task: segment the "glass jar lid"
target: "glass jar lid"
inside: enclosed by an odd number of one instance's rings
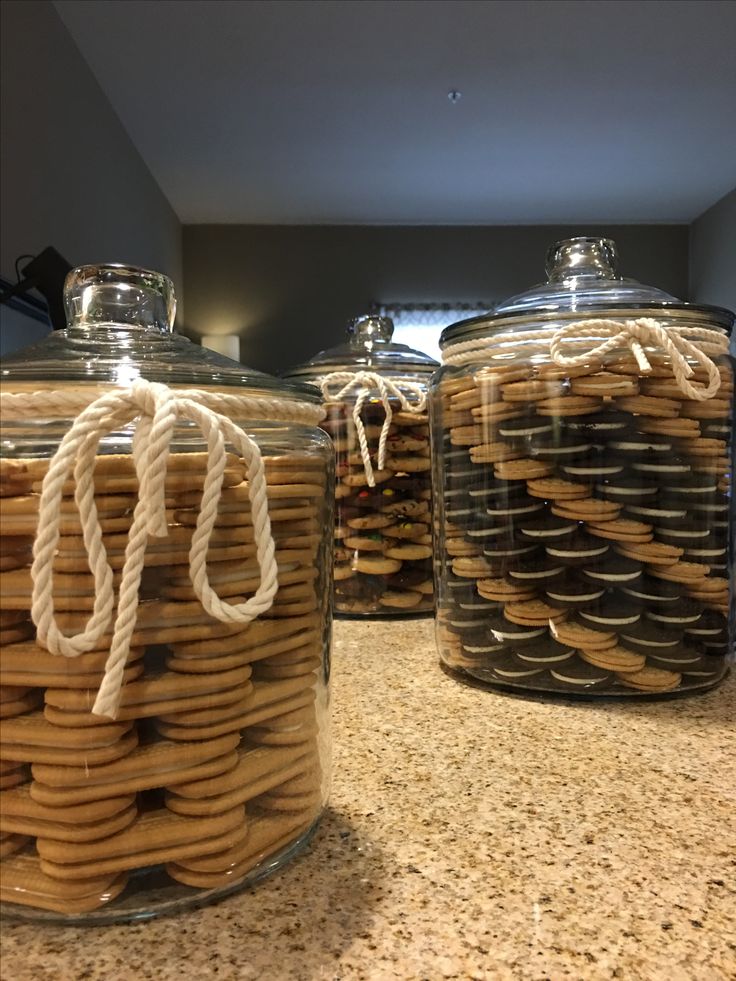
[[[304,364],[293,368],[284,374],[288,377],[316,378],[332,371],[371,370],[401,374],[431,374],[440,366],[431,357],[406,345],[392,342],[394,323],[390,317],[368,315],[358,317],[349,322],[346,331],[348,338],[347,342],[320,352]]]
[[[729,329],[733,321],[733,313],[722,308],[688,304],[659,289],[620,276],[618,272],[618,255],[615,241],[603,238],[578,237],[556,242],[547,252],[546,263],[547,281],[510,298],[496,307],[492,314],[461,321],[445,328],[439,341],[442,347],[474,335],[479,331],[517,324],[521,321],[545,323],[575,319],[581,316],[601,315],[607,310],[620,317],[627,309],[636,318],[648,309],[655,315],[666,310],[669,316],[707,321]]]
[[[576,311],[586,307],[623,302],[630,304],[678,302],[676,298],[663,291],[620,276],[618,272],[618,254],[615,242],[602,238],[580,237],[557,242],[550,247],[546,256],[545,267],[547,281],[508,299],[496,308],[497,315],[531,310]]]
[[[319,402],[319,396],[311,386],[285,382],[201,347],[173,330],[176,303],[173,282],[160,273],[118,264],[80,266],[68,274],[63,288],[68,327],[3,359],[0,380],[6,384],[44,382],[46,388],[67,381],[117,385],[129,385],[138,378],[179,386],[236,387],[263,391],[267,394]]]

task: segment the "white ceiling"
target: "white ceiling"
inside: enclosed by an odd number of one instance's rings
[[[184,223],[542,223],[691,221],[736,185],[736,3],[731,0],[540,0],[388,0],[166,0],[56,0],[56,7],[146,163]],[[452,88],[463,94],[455,105],[446,96]]]

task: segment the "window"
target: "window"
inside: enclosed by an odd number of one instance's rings
[[[380,315],[391,317],[394,323],[393,342],[405,344],[430,356],[439,361],[441,357],[439,345],[439,338],[445,327],[458,321],[481,315],[488,312],[492,305],[481,301],[471,303],[393,303],[378,304]]]

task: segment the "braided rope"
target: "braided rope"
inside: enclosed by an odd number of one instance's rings
[[[385,468],[386,445],[393,416],[393,411],[390,402],[390,396],[397,397],[404,412],[421,413],[426,408],[426,390],[422,385],[411,379],[405,378],[389,379],[376,372],[360,371],[336,371],[328,374],[321,380],[321,387],[324,398],[335,401],[345,398],[353,389],[358,391],[352,414],[358,440],[367,482],[370,487],[375,487],[375,478],[363,421],[361,415],[361,410],[365,402],[377,389],[386,415],[380,432],[377,461],[379,471]],[[399,386],[403,387],[413,396],[413,400],[409,400]],[[338,392],[331,391],[331,385],[342,384]]]
[[[728,339],[726,333],[718,328],[665,325],[651,318],[639,318],[634,320],[589,319],[577,321],[555,328],[508,333],[471,339],[447,346],[442,353],[443,363],[451,365],[464,365],[477,360],[479,355],[493,351],[509,351],[526,342],[532,343],[532,353],[549,353],[555,362],[564,366],[574,366],[602,357],[612,350],[625,346],[631,350],[643,375],[653,370],[644,350],[644,344],[661,348],[670,356],[672,372],[678,386],[686,397],[700,401],[712,398],[721,386],[721,374],[710,356],[728,353]],[[707,371],[708,382],[703,386],[689,381],[695,372],[688,358]],[[584,350],[572,355],[563,355],[563,347]],[[607,339],[596,343],[602,337]]]
[[[109,654],[92,713],[114,718],[118,711],[123,674],[136,621],[140,584],[148,536],[166,537],[165,484],[170,443],[178,419],[197,424],[206,439],[208,460],[201,504],[189,554],[189,573],[195,594],[208,614],[224,622],[248,623],[270,608],[278,588],[277,566],[268,510],[266,474],[259,447],[237,424],[218,410],[236,408],[239,417],[263,418],[264,409],[279,419],[313,424],[324,416],[323,408],[312,404],[243,396],[220,396],[201,390],[173,390],[164,385],[139,379],[131,387],[107,392],[80,410],[52,458],[42,485],[37,532],[33,547],[31,616],[37,628],[37,640],[52,653],[72,658],[93,649],[109,626],[115,604],[112,570],[108,562],[94,496],[94,464],[101,438],[137,419],[131,452],[140,487],[126,547]],[[242,604],[229,604],[220,599],[210,585],[206,568],[207,551],[217,515],[226,461],[226,442],[235,447],[246,465],[260,583],[254,595]],[[83,630],[70,638],[61,632],[54,617],[53,562],[60,535],[60,507],[64,484],[73,469],[75,484],[75,500],[95,589],[93,611]],[[14,418],[32,408],[35,415],[64,414],[79,403],[55,391],[19,396],[0,395],[0,405]]]
[[[324,409],[321,405],[304,401],[257,395],[236,395],[202,389],[190,389],[172,388],[177,398],[190,399],[232,419],[252,419],[300,423],[310,425],[318,424],[324,417]],[[90,394],[83,387],[69,391],[57,390],[42,390],[20,393],[6,392],[0,393],[0,404],[4,418],[8,420],[28,418],[30,416],[48,418],[70,418],[76,416],[91,403]]]

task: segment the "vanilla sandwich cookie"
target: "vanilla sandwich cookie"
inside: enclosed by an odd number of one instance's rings
[[[37,841],[41,870],[51,877],[66,881],[88,878],[93,874],[105,874],[138,869],[180,859],[194,857],[221,850],[242,834],[246,821],[244,810],[242,806],[208,817],[189,818],[161,809],[140,814],[127,828],[99,842],[72,843],[43,839]]]
[[[41,869],[39,856],[28,850],[3,858],[0,880],[0,899],[8,903],[21,905],[65,915],[81,914],[93,912],[114,901],[123,891],[127,884],[127,876],[124,872],[117,875],[92,875],[88,878],[70,881],[49,877]]]

